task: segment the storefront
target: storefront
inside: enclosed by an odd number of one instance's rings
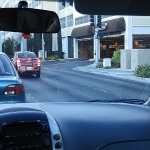
[[[150,49],[150,35],[133,35],[133,45],[134,49]]]
[[[102,23],[106,26],[102,28],[104,29],[103,30],[99,30],[99,33],[103,33],[103,37],[100,40],[100,58],[107,58],[107,57],[111,58],[113,54],[113,53],[118,47],[123,49],[124,47],[124,37],[123,33],[125,30],[125,21],[123,17],[111,20]],[[78,42],[78,48],[74,51],[78,51],[78,58],[85,58],[83,59],[89,58],[93,58],[94,54],[93,53],[93,36],[94,30],[92,26],[88,25],[89,26],[77,27],[79,28],[74,28],[72,32],[71,37],[75,38]]]

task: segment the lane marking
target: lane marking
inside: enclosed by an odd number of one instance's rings
[[[103,92],[107,92],[105,90],[101,90]]]

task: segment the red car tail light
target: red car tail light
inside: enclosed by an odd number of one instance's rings
[[[38,66],[42,65],[41,64],[41,60],[39,58],[38,60]]]
[[[8,86],[7,86],[4,92],[4,95],[15,95],[22,94],[24,91],[24,87],[21,85],[10,85]]]
[[[17,59],[17,66],[20,66],[20,61],[21,63],[20,59]]]

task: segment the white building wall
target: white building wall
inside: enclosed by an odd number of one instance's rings
[[[132,33],[135,34],[150,34],[150,17],[148,16],[133,16],[132,19]]]
[[[41,7],[43,8],[41,9],[52,11],[57,12],[58,10],[56,2],[50,1],[52,2],[48,1],[42,1]],[[53,33],[55,34],[52,34],[52,51],[57,51],[58,49],[57,38],[57,34]]]
[[[70,6],[64,9],[59,11],[59,17],[61,18],[66,17],[73,14],[73,8],[74,7]],[[74,28],[73,25],[72,27],[68,27],[61,30],[62,34],[62,38],[63,37],[71,36],[71,33]],[[66,20],[66,26],[67,24],[67,18]]]
[[[64,28],[61,30],[62,38],[62,50],[65,54],[64,53],[64,58],[67,59],[68,57],[68,36],[71,36],[72,31],[74,28],[74,7],[70,6],[66,7],[65,9],[61,10],[58,12],[59,16],[59,18],[63,18],[66,17],[66,23],[65,21],[67,27],[67,16],[73,15],[73,26]]]
[[[135,34],[143,34],[147,35],[145,34],[150,35],[150,26],[144,26],[146,27],[142,26],[133,26],[132,33]]]

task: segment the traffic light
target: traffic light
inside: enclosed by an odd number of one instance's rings
[[[65,0],[62,0],[62,5],[65,6],[66,4],[65,5]]]
[[[28,8],[28,3],[25,1],[20,1],[18,5],[18,8]]]
[[[103,38],[104,37],[104,33],[102,32],[99,33],[99,38]]]
[[[68,0],[69,5],[73,6],[73,0]]]
[[[95,25],[95,22],[94,15],[90,15],[90,23],[91,21],[90,25],[93,26]]]
[[[98,15],[98,25],[97,25],[100,29],[101,27],[101,15]]]

